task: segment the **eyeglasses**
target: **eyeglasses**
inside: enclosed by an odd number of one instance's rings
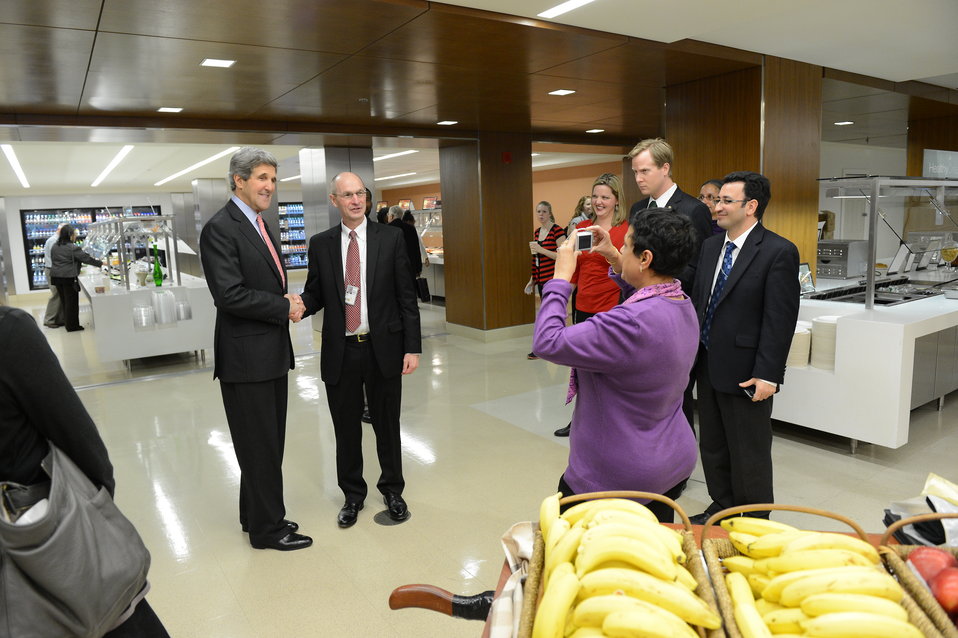
[[[729,198],[723,198],[719,197],[715,199],[717,204],[720,203],[725,206],[730,205],[734,203],[745,203],[752,200],[748,199],[743,199],[737,200]]]
[[[360,199],[366,199],[367,195],[364,189],[363,191],[352,192],[338,193],[337,192],[336,196],[342,199],[350,199],[354,197],[354,196]]]
[[[706,195],[699,195],[698,198],[701,201],[717,201],[720,199],[718,196]]]

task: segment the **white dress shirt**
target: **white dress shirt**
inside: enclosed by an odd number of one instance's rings
[[[369,332],[367,293],[366,260],[367,248],[367,220],[365,217],[359,226],[355,229],[360,258],[361,282],[360,288],[361,314],[360,324],[354,333],[346,331],[345,335],[364,334]],[[345,285],[346,264],[350,229],[341,223],[341,243],[344,289]]]
[[[659,197],[657,198],[652,198],[650,195],[650,205],[653,200],[655,202],[657,207],[664,207],[666,206],[677,189],[677,184],[673,183],[672,186]]]

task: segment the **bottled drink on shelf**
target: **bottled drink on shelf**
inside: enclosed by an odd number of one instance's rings
[[[158,247],[155,242],[153,246],[154,258],[153,279],[156,286],[161,288],[163,281],[163,275],[158,254]]]

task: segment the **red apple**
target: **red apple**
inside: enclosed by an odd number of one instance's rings
[[[936,599],[949,614],[958,612],[958,568],[953,567],[949,567],[940,571],[938,575],[930,583],[931,590]]]
[[[908,560],[915,568],[928,584],[934,579],[936,575],[944,569],[958,567],[958,561],[952,553],[935,547],[920,547],[909,553]]]

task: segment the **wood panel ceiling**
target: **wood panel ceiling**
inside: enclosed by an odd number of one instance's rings
[[[760,55],[689,41],[667,44],[419,0],[283,0],[268,4],[251,0],[0,0],[0,47],[5,63],[0,75],[0,125],[8,126],[0,136],[10,140],[50,139],[55,134],[26,127],[39,125],[120,126],[160,129],[233,129],[282,133],[291,131],[472,136],[479,130],[534,133],[538,139],[586,142],[585,129],[604,128],[603,140],[617,145],[661,131],[663,87],[760,64]],[[232,69],[202,68],[199,61],[208,57],[236,59]],[[158,107],[183,107],[181,114],[158,114]],[[560,98],[547,93],[562,87],[577,93]],[[435,125],[441,118],[460,122],[450,128]]]

